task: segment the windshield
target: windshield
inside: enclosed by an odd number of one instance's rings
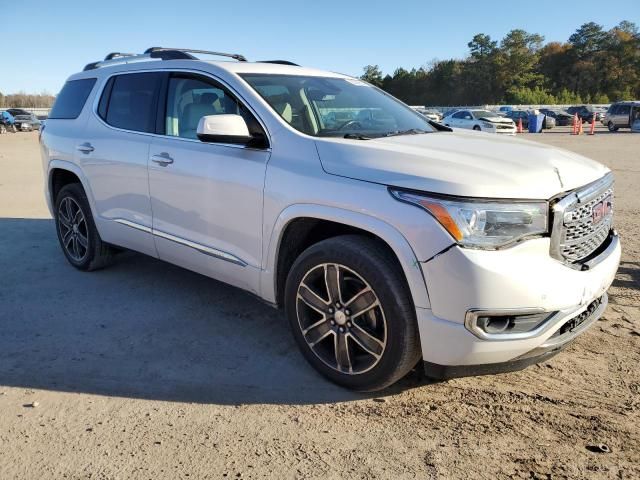
[[[241,76],[255,89],[284,120],[297,130],[309,135],[321,137],[350,137],[364,139],[391,135],[425,133],[434,131],[426,119],[389,95],[365,82],[357,79],[267,74],[242,74]]]

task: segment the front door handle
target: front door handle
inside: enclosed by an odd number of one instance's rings
[[[94,151],[94,147],[88,142],[86,142],[76,147],[77,150],[83,153],[88,154]]]
[[[150,159],[151,159],[151,161],[161,166],[165,167],[170,164],[174,162],[173,158],[166,152],[162,152],[162,153],[156,155],[152,155]]]

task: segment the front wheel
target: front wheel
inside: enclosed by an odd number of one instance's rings
[[[609,121],[607,125],[609,131],[611,132],[615,132],[619,129],[618,128],[613,122]]]
[[[285,309],[294,337],[304,356],[320,373],[334,382],[348,388],[360,391],[375,391],[389,386],[407,374],[420,358],[420,346],[415,311],[407,283],[400,267],[390,251],[376,241],[362,236],[350,235],[332,238],[318,243],[304,251],[291,268],[285,288]]]
[[[481,131],[481,127],[479,125],[475,125],[473,128],[474,131]]]

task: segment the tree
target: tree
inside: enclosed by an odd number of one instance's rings
[[[410,104],[447,106],[495,104],[504,102],[530,104],[578,104],[586,102],[607,103],[614,100],[640,98],[640,32],[637,25],[628,21],[623,21],[609,31],[605,31],[602,26],[592,22],[580,26],[566,42],[551,42],[544,45],[542,36],[519,29],[512,30],[499,42],[492,40],[490,36],[483,33],[475,34],[468,44],[470,54],[464,59],[434,60],[426,66],[412,69],[399,68],[391,75],[384,76],[377,65],[370,65],[364,68],[363,78]]]
[[[364,74],[360,78],[376,86],[381,87],[383,83],[383,76],[379,66],[377,65],[367,65],[364,69]]]

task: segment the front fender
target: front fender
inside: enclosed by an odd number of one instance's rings
[[[430,304],[427,290],[421,267],[416,255],[405,237],[393,226],[377,218],[358,212],[332,207],[314,204],[295,204],[284,209],[277,219],[273,228],[268,242],[266,254],[266,265],[261,275],[261,296],[267,301],[276,303],[276,279],[277,261],[283,234],[288,224],[292,221],[299,218],[314,218],[339,223],[364,230],[377,236],[389,245],[399,259],[406,278],[416,307],[430,308]]]

